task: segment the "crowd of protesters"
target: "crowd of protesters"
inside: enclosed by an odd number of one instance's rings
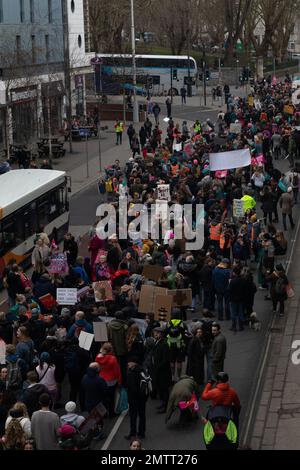
[[[267,81],[256,83],[252,94],[244,99],[227,96],[227,111],[219,113],[217,123],[196,121],[190,129],[185,120],[181,127],[170,117],[165,140],[159,125],[159,111],[155,116],[155,125],[148,116],[138,133],[130,125],[127,132],[133,154],[122,169],[119,160],[109,167],[99,182],[99,190],[102,200],[108,201],[118,210],[120,198],[128,197],[128,238],[120,237],[118,232],[103,240],[96,230],[97,220],[89,234],[89,257],[79,257],[79,247],[71,233],[65,235],[62,250],[57,240],[42,230],[37,236],[32,256],[33,273],[29,278],[13,259],[4,270],[3,283],[8,295],[9,311],[0,314],[0,341],[4,349],[0,377],[0,432],[4,449],[43,449],[76,448],[73,437],[90,413],[101,403],[106,407],[108,420],[116,416],[115,398],[122,386],[127,392],[130,420],[129,439],[146,437],[146,405],[148,397],[160,398],[159,413],[165,413],[168,406],[170,387],[186,375],[194,379],[198,398],[202,386],[225,370],[227,341],[222,332],[222,322],[230,320],[233,333],[241,332],[251,325],[257,289],[265,290],[266,300],[271,299],[273,313],[283,315],[290,287],[285,271],[284,261],[287,250],[287,215],[290,223],[289,230],[294,230],[293,207],[298,202],[299,180],[296,163],[300,153],[300,112],[295,108],[287,113],[286,106],[291,104],[291,83],[287,80],[278,84]],[[195,251],[187,251],[185,240],[175,239],[176,225],[186,223],[173,212],[168,230],[161,229],[155,238],[140,236],[133,222],[138,214],[133,209],[138,203],[147,212],[158,198],[158,185],[169,185],[169,205],[203,204],[204,246]],[[139,312],[139,299],[143,284],[154,285],[172,290],[191,289],[192,300],[190,305],[172,308],[170,321],[165,322],[155,320],[153,310],[146,314]],[[249,167],[211,173],[208,154],[250,148],[253,164]],[[79,346],[80,332],[93,333],[93,324],[107,319],[108,342],[93,342],[89,351]],[[56,290],[63,287],[76,288],[83,292],[75,306],[63,307],[56,302]],[[112,299],[96,300],[92,283],[106,281],[112,288]],[[63,274],[49,272],[50,261],[61,251],[65,254],[66,268]],[[160,266],[163,274],[154,282],[143,275],[144,265]],[[277,160],[288,156],[291,170],[284,175],[276,168]],[[244,215],[236,217],[234,200],[243,200]],[[231,124],[241,124],[237,134],[231,131]],[[116,134],[125,130],[119,121],[116,125]],[[65,413],[61,418],[55,411],[65,407]],[[78,406],[84,416],[75,412]],[[116,142],[123,143],[119,135]],[[188,314],[193,320],[187,323]]]

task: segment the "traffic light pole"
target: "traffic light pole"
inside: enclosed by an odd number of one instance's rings
[[[171,102],[173,105],[173,67],[172,65],[170,71],[171,69]]]
[[[206,108],[207,102],[207,93],[206,76],[206,63],[204,59],[203,64],[203,78],[204,84],[203,82],[204,98],[204,105]]]

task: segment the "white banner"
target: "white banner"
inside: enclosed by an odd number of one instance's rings
[[[251,155],[249,149],[244,149],[240,150],[227,152],[223,152],[214,154],[210,154],[210,171],[226,170],[240,168],[252,165],[251,164]]]

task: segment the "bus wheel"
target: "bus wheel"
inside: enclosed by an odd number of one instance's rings
[[[175,88],[173,88],[169,90],[168,94],[171,96],[178,96],[179,94],[177,89]]]

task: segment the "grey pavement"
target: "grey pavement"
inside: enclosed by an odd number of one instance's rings
[[[282,318],[276,317],[272,323],[267,362],[264,373],[264,379],[260,391],[260,395],[257,405],[250,444],[252,449],[273,450],[300,450],[300,364],[296,365],[292,363],[292,355],[295,350],[291,345],[298,340],[298,350],[300,343],[300,320],[299,316],[300,300],[299,259],[300,253],[299,229],[293,238],[296,238],[295,247],[289,270],[288,276],[293,285],[295,297],[289,300],[286,310],[286,315]]]

